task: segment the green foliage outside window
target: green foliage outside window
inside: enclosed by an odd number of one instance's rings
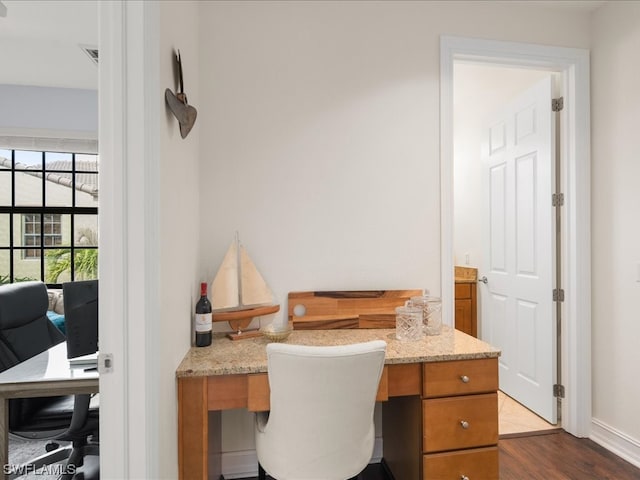
[[[16,277],[14,278],[14,282],[11,282],[10,277],[9,275],[0,275],[0,285],[14,283],[37,280],[36,278],[26,277]]]
[[[97,233],[89,228],[83,229],[79,232],[79,239],[76,244],[77,248],[74,255],[74,275],[76,280],[83,280],[94,279],[98,277],[98,250],[82,248],[83,245],[89,245],[94,246],[98,244]],[[46,283],[58,283],[58,279],[62,274],[71,272],[71,250],[67,248],[60,248],[62,249],[47,250],[45,254],[48,265]]]

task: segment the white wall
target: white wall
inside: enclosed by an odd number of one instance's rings
[[[636,219],[638,164],[632,155],[640,149],[634,127],[638,122],[637,66],[630,63],[638,52],[639,3],[612,2],[593,15],[593,43],[590,39],[589,15],[568,10],[548,11],[539,4],[402,2],[234,3],[211,2],[198,4],[200,89],[188,97],[199,109],[201,184],[200,206],[194,198],[192,176],[168,189],[170,167],[162,155],[163,207],[179,201],[181,217],[162,216],[163,254],[181,238],[180,228],[195,228],[201,211],[205,222],[186,246],[201,246],[197,261],[187,251],[183,267],[175,259],[161,259],[163,294],[177,286],[176,302],[162,318],[159,350],[164,357],[157,389],[164,395],[158,415],[160,446],[153,470],[171,477],[176,475],[176,389],[168,388],[176,360],[186,352],[190,313],[187,298],[199,277],[212,275],[234,229],[239,229],[263,273],[281,296],[290,290],[308,288],[393,288],[420,283],[438,288],[439,228],[438,37],[440,33],[584,48],[593,47],[593,116],[594,418],[633,448],[640,436],[635,408],[639,397],[635,374],[638,327],[636,308],[638,229]],[[162,144],[191,163],[193,151],[173,135]],[[180,30],[180,43],[191,45],[195,18]],[[162,38],[178,34],[164,16]],[[417,259],[417,265],[406,268],[405,258]],[[413,224],[390,235],[386,229]],[[180,17],[181,11],[172,4],[168,12]],[[381,231],[381,237],[362,234]],[[378,216],[369,207],[382,208]],[[369,205],[361,197],[373,197]]]
[[[177,478],[177,394],[175,372],[186,351],[191,345],[191,314],[199,297],[199,282],[203,280],[198,244],[200,239],[199,232],[208,210],[199,197],[201,118],[198,119],[186,139],[181,138],[177,120],[164,106],[164,89],[169,88],[175,93],[178,87],[174,56],[174,51],[180,49],[184,76],[185,90],[189,103],[199,109],[200,101],[198,23],[198,2],[181,1],[177,2],[160,2],[160,23],[162,32],[160,54],[160,90],[157,99],[162,103],[160,123],[161,155],[159,160],[161,197],[160,214],[160,305],[158,361],[158,415],[157,436],[159,456],[157,474],[163,478]]]
[[[640,150],[640,136],[637,129],[640,124],[640,66],[638,62],[640,47],[640,2],[611,2],[593,15],[592,60],[592,154],[593,161],[592,186],[593,350],[593,431],[597,441],[614,448],[628,457],[634,456],[634,463],[640,466],[640,419],[637,413],[640,400],[640,384],[635,380],[639,363],[637,341],[640,336],[640,324],[638,315],[640,246],[640,226],[638,219],[640,164],[638,157]]]
[[[440,293],[439,76],[439,35],[447,34],[585,48],[589,45],[587,13],[543,9],[539,5],[467,2],[261,2],[213,2],[200,4],[200,53],[201,203],[204,220],[200,228],[202,273],[211,279],[236,229],[285,309],[287,292],[299,290],[390,288],[427,288]],[[229,452],[252,448],[251,417],[234,411],[223,418],[223,449]]]

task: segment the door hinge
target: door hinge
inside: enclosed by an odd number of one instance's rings
[[[553,393],[554,397],[564,398],[565,396],[565,389],[563,385],[558,384],[554,384],[553,387]]]
[[[560,98],[552,99],[552,111],[554,112],[558,112],[562,110],[564,101],[563,102],[563,97],[558,97]]]
[[[113,372],[113,354],[109,353],[100,353],[98,356],[98,370],[99,374],[109,373]]]
[[[563,302],[564,300],[564,290],[562,289],[554,289],[553,292],[552,297],[554,302]]]
[[[561,193],[554,194],[556,193],[552,194],[552,206],[554,207],[563,206],[564,204],[564,195],[565,194]]]

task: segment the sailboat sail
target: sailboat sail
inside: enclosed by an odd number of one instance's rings
[[[224,257],[221,265],[212,284],[211,292],[212,298],[212,307],[215,309],[228,309],[238,307],[239,303],[239,296],[238,259],[238,245],[236,240],[230,246]]]
[[[248,255],[244,247],[240,245],[240,270],[241,274],[240,289],[240,304],[246,306],[253,306],[270,304],[273,300],[273,294],[262,276],[257,269],[255,265]]]
[[[229,310],[238,310],[266,305],[273,303],[273,294],[245,249],[236,238],[229,248],[212,284],[212,306],[214,311]]]

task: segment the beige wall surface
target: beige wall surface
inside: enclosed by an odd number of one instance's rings
[[[203,205],[207,205],[211,218],[200,230],[209,247],[201,259],[212,277],[236,229],[257,265],[282,301],[290,290],[308,289],[425,287],[439,293],[439,198],[439,35],[453,34],[586,48],[588,16],[553,14],[534,8],[477,3],[401,2],[219,2],[202,4],[200,19],[203,148],[202,159]]]
[[[640,123],[640,65],[637,58],[640,47],[640,2],[611,2],[593,14],[592,61],[592,293],[593,323],[592,333],[593,377],[593,423],[605,433],[628,437],[630,451],[640,458],[640,419],[636,413],[640,399],[640,385],[635,379],[639,359],[637,341],[640,336],[640,323],[638,319],[638,300],[640,296],[640,228],[638,220],[640,165],[640,137],[638,130]]]
[[[158,270],[161,276],[159,297],[160,307],[158,360],[153,369],[157,375],[158,423],[156,427],[159,456],[156,474],[168,479],[177,478],[177,397],[175,372],[191,341],[191,314],[199,297],[199,282],[207,280],[201,276],[199,261],[199,230],[208,217],[208,209],[199,200],[199,158],[206,158],[206,149],[200,155],[200,117],[186,139],[182,139],[176,118],[163,106],[160,121],[161,144],[159,161],[161,198],[160,215],[160,264]],[[157,96],[164,104],[164,88],[170,88],[175,94],[178,90],[178,72],[174,59],[175,53],[179,48],[183,65],[184,84],[188,102],[199,109],[199,45],[197,36],[198,2],[180,1],[176,2],[161,2],[160,17],[161,32],[160,65],[161,91]]]
[[[154,469],[167,479],[177,477],[175,366],[187,348],[196,281],[211,279],[236,229],[281,302],[288,291],[309,288],[398,288],[423,286],[438,291],[440,254],[439,115],[439,35],[444,34],[592,49],[593,221],[593,418],[639,446],[640,432],[636,411],[639,395],[635,375],[638,328],[636,309],[638,266],[637,187],[638,163],[633,156],[640,148],[634,127],[639,124],[638,65],[640,5],[636,2],[611,2],[594,13],[552,8],[554,2],[258,2],[162,2],[162,84],[171,78],[170,50],[178,45],[185,54],[187,94],[200,113],[196,129],[185,142],[178,138],[176,125],[170,117],[160,119],[166,134],[161,146],[162,226],[160,352],[155,378],[147,379],[158,388],[158,444],[144,446],[153,452]],[[228,453],[252,448],[251,427],[242,419],[225,424],[225,447]]]
[[[498,2],[201,2],[199,12],[199,117],[201,136],[200,163],[200,268],[204,277],[211,280],[235,231],[239,231],[241,240],[284,307],[288,291],[333,289],[427,288],[440,294],[440,254],[439,39],[442,34],[582,48],[589,48],[589,13],[545,8],[537,4]],[[242,452],[253,447],[251,417],[234,411],[223,418],[224,450]]]
[[[440,227],[439,142],[439,35],[444,34],[592,49],[593,221],[593,419],[638,443],[640,427],[634,410],[640,396],[634,377],[637,358],[635,344],[639,329],[634,301],[638,296],[638,229],[636,219],[638,164],[633,154],[640,150],[636,130],[640,108],[636,54],[640,47],[640,3],[612,2],[591,15],[570,10],[549,10],[538,5],[473,2],[210,2],[184,8],[182,2],[163,2],[161,76],[171,78],[169,50],[177,46],[184,52],[187,94],[200,113],[195,130],[183,142],[171,117],[162,120],[167,132],[162,144],[162,299],[161,340],[163,356],[159,373],[160,468],[171,479],[177,472],[175,385],[172,372],[188,345],[191,305],[197,280],[210,281],[236,229],[283,306],[288,291],[304,289],[425,287],[439,292]],[[252,449],[251,416],[225,417],[225,451]],[[195,247],[179,257],[170,253],[183,244]]]

